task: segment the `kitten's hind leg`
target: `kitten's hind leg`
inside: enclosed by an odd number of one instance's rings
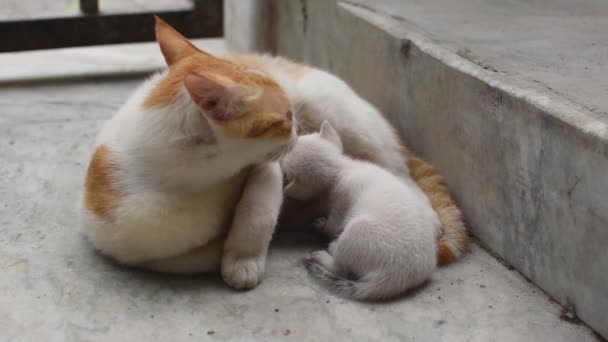
[[[308,257],[306,261],[315,263],[319,264],[328,271],[332,273],[336,273],[336,269],[334,260],[333,256],[328,253],[329,252],[322,250],[324,251],[318,251],[314,252]]]
[[[206,273],[207,272],[218,271],[220,267],[223,244],[223,239],[218,239],[200,247],[191,250],[183,254],[171,257],[149,261],[139,266],[151,270],[165,273],[184,274]]]

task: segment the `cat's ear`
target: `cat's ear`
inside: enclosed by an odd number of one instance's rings
[[[249,89],[235,84],[229,81],[222,80],[208,75],[200,74],[188,74],[184,81],[185,86],[191,97],[198,107],[213,120],[218,121],[228,121],[240,118],[247,112],[247,104],[253,95]]]
[[[183,58],[202,52],[198,49],[181,34],[163,20],[156,16],[155,17],[156,22],[155,26],[156,38],[162,53],[166,61],[169,66]]]
[[[338,133],[337,132],[330,123],[327,120],[323,121],[323,122],[321,126],[320,133],[321,138],[322,138],[330,142],[336,146],[341,152],[343,148],[342,142]]]

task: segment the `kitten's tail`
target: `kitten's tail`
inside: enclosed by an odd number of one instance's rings
[[[462,213],[457,206],[444,182],[442,177],[433,166],[412,153],[408,150],[408,164],[411,175],[430,200],[432,206],[439,218],[441,224],[442,234],[438,242],[438,265],[446,265],[458,259],[467,251],[469,240]]]
[[[344,297],[365,301],[366,300],[379,300],[394,296],[406,290],[396,291],[392,291],[386,286],[390,284],[385,277],[368,275],[358,280],[352,280],[341,277],[331,272],[313,259],[305,259],[305,265],[309,272],[313,277],[336,293]]]

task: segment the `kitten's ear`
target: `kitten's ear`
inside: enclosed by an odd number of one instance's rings
[[[171,66],[174,63],[185,57],[202,52],[191,43],[182,35],[159,17],[155,16],[156,23],[155,26],[156,38],[159,44],[162,53],[166,61],[167,65]]]
[[[246,106],[248,98],[251,96],[251,92],[245,88],[227,81],[222,81],[209,75],[189,74],[184,81],[185,86],[191,97],[198,107],[213,120],[218,121],[228,121],[240,118],[246,113]]]
[[[339,135],[330,123],[326,120],[322,123],[320,131],[320,137],[330,142],[336,146],[341,152],[343,148],[343,147],[341,139]]]

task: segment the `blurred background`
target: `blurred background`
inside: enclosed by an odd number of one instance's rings
[[[80,14],[81,8],[87,8],[86,5],[81,6],[81,1],[77,0],[31,0],[27,1],[19,0],[4,0],[0,9],[0,20],[11,20],[55,17],[72,16]],[[161,11],[171,9],[187,8],[191,5],[189,0],[98,0],[98,8],[100,12],[127,12],[150,11]],[[83,4],[94,3],[90,1],[82,1]]]

